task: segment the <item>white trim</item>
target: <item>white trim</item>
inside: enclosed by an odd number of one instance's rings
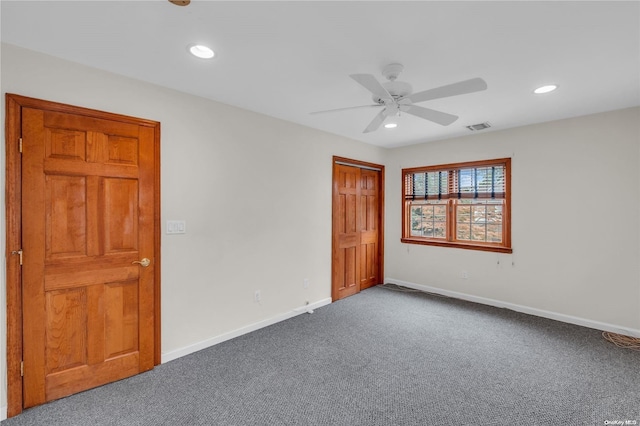
[[[6,420],[7,418],[8,407],[5,404],[4,406],[0,406],[0,421]]]
[[[404,281],[386,277],[384,282],[398,285],[426,292],[438,294],[454,298],[496,307],[509,309],[515,311],[528,314],[595,329],[635,337],[640,337],[640,330],[578,317],[539,309],[535,308],[467,294],[414,283]]]
[[[330,297],[295,309],[290,311],[259,322],[245,326],[240,328],[209,339],[178,349],[162,354],[161,363],[165,363],[201,350],[240,336],[260,329],[291,318],[304,313],[312,313],[313,310],[329,304],[333,301]]]

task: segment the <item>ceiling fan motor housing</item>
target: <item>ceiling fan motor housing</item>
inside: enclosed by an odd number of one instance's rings
[[[389,93],[395,100],[402,97],[410,95],[412,92],[412,86],[408,83],[400,81],[395,80],[382,83],[382,85]],[[374,97],[374,101],[382,104],[381,99]]]
[[[391,81],[392,81],[396,80],[400,73],[403,71],[404,67],[403,65],[397,63],[393,63],[385,66],[382,71],[382,75],[387,79]]]
[[[396,80],[405,67],[400,64],[394,63],[385,66],[382,71],[382,74],[388,81],[381,84],[387,90],[394,100],[410,95],[412,92],[412,86],[408,83]],[[375,103],[384,104],[384,100],[374,95],[373,99]]]

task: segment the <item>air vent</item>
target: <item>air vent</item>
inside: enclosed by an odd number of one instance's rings
[[[466,126],[470,131],[477,131],[486,129],[492,126],[490,124],[489,122],[485,122],[483,123],[482,123]]]

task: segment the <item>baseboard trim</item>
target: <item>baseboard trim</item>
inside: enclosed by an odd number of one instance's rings
[[[617,325],[592,320],[530,307],[497,300],[438,288],[390,278],[389,277],[383,282],[398,285],[425,292],[439,294],[445,296],[511,310],[523,313],[586,327],[625,335],[635,337],[640,337],[640,330]]]
[[[277,323],[308,312],[313,312],[313,310],[329,304],[333,301],[330,297],[316,302],[296,308],[286,313],[280,314],[262,321],[245,326],[240,328],[206,340],[178,349],[168,352],[162,354],[161,362],[166,363],[206,348],[260,329]]]

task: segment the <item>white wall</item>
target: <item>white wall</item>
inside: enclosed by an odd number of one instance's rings
[[[640,333],[640,107],[622,110],[395,149],[389,152],[386,163],[386,230],[385,273],[388,280],[434,290],[445,293],[582,324]],[[512,255],[400,243],[401,168],[497,158],[512,157]],[[468,279],[461,279],[462,270],[468,271]]]
[[[4,96],[6,92],[161,121],[162,220],[186,219],[187,235],[162,235],[162,359],[169,359],[206,345],[229,333],[287,315],[304,304],[327,301],[330,297],[332,156],[336,155],[379,163],[383,161],[384,150],[368,145],[254,113],[119,76],[4,44],[2,48],[1,88],[2,92],[1,122],[4,123]],[[5,329],[5,282],[3,277],[0,286],[0,323]],[[6,370],[5,339],[1,338],[0,365]],[[1,405],[6,405],[6,387],[4,383],[0,388]],[[261,290],[262,303],[254,303],[254,290]],[[304,278],[310,279],[309,289],[303,289]],[[2,219],[0,239],[4,240],[4,223]],[[4,167],[4,135],[3,131],[2,162]]]

